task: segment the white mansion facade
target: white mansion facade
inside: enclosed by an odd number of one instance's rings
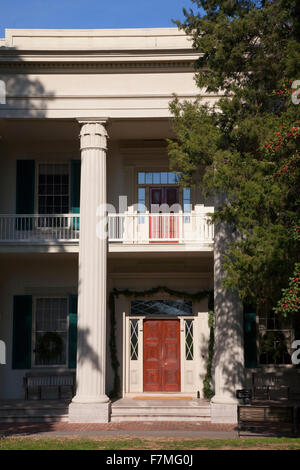
[[[242,310],[235,298],[221,288],[220,256],[224,240],[231,235],[211,225],[207,214],[213,212],[213,201],[204,200],[200,189],[182,188],[176,174],[170,171],[165,138],[173,138],[169,103],[174,92],[182,100],[195,98],[199,91],[195,86],[193,63],[198,58],[185,34],[174,28],[157,29],[99,30],[6,30],[5,38],[0,39],[0,75],[6,94],[0,105],[0,338],[6,345],[6,365],[0,365],[0,399],[24,399],[23,379],[28,374],[62,374],[76,371],[76,391],[69,408],[69,420],[75,422],[105,422],[110,419],[112,390],[120,397],[178,395],[204,398],[203,389],[209,357],[209,295],[215,298],[215,351],[212,381],[214,393],[210,406],[212,421],[235,422],[237,405],[235,391],[244,385],[244,338]],[[171,211],[161,210],[162,205],[171,206]],[[216,97],[209,95],[205,98],[212,103]],[[107,217],[102,208],[109,208]]]

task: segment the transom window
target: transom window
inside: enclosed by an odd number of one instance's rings
[[[39,164],[38,185],[38,214],[65,214],[69,213],[69,164]]]
[[[136,300],[131,302],[131,315],[155,315],[159,314],[170,315],[193,315],[192,305],[192,301],[178,300]]]
[[[178,184],[180,179],[179,175],[173,172],[150,172],[146,171],[148,172],[138,172],[138,184],[141,185],[155,185]]]
[[[35,350],[35,365],[45,366],[54,365],[66,365],[67,361],[68,319],[68,302],[67,298],[51,298],[36,298],[35,307],[35,332],[34,336]],[[60,353],[54,354],[58,349]]]

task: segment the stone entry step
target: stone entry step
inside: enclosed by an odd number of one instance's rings
[[[60,422],[68,422],[68,411],[69,401],[43,400],[22,401],[16,400],[8,400],[10,401],[0,402],[0,423],[37,423]]]
[[[112,403],[111,412],[111,422],[138,421],[211,421],[211,416],[210,405],[208,401],[194,399],[190,400],[179,400],[177,401],[165,399],[161,400],[136,400],[125,398]]]

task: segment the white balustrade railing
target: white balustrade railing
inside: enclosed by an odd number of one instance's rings
[[[0,243],[14,242],[19,243],[28,242],[26,243],[69,242],[78,242],[79,238],[79,222],[80,218],[79,214],[61,214],[55,215],[0,215]]]
[[[188,213],[145,213],[141,214],[129,212],[118,214],[108,213],[108,240],[112,243],[137,244],[162,243],[213,243],[214,227],[210,222],[210,218],[207,214],[194,212]],[[80,214],[40,215],[13,215],[0,215],[0,243],[56,243],[79,242]]]
[[[210,217],[204,213],[174,213],[170,214],[162,213],[145,213],[141,214],[128,212],[121,214],[108,214],[108,233],[110,242],[135,243],[145,244],[150,243],[212,243],[214,236],[214,228],[210,221]]]

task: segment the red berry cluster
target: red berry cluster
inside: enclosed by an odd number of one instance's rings
[[[288,143],[291,139],[295,139],[299,137],[300,135],[300,123],[296,123],[295,125],[291,126],[286,126],[282,125],[278,128],[281,129],[275,133],[276,136],[274,140],[265,144],[265,149],[270,151],[273,152],[277,152],[284,144]]]
[[[296,155],[292,156],[290,160],[286,162],[282,169],[276,172],[275,176],[280,176],[284,175],[288,172],[290,174],[294,174],[296,170],[296,169],[300,167],[300,154],[294,154]]]
[[[289,84],[283,84],[282,88],[279,90],[273,92],[273,94],[277,95],[278,96],[288,96],[292,94],[295,90],[292,89],[291,86],[293,82],[293,81],[291,78],[288,83]]]
[[[289,287],[283,290],[283,295],[277,306],[275,310],[279,313],[280,311],[287,312],[298,312],[300,309],[300,263],[296,263],[295,270],[292,278],[290,278]]]

